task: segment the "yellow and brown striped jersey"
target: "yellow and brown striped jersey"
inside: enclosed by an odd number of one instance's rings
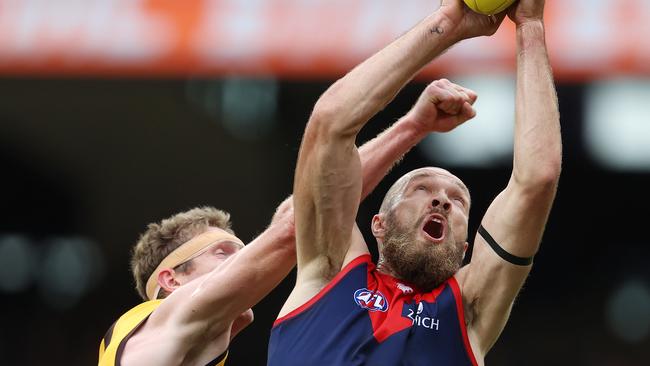
[[[98,366],[120,366],[119,360],[127,340],[160,304],[163,300],[151,300],[138,305],[127,312],[118,319],[109,329],[101,341],[99,349],[99,357]],[[228,351],[227,351],[205,366],[224,366]]]

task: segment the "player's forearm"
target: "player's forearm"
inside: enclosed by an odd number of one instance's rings
[[[356,134],[370,118],[385,106],[413,75],[435,56],[453,43],[451,23],[438,13],[434,13],[401,37],[365,61],[329,88],[317,102],[304,134],[297,163],[294,184],[294,195],[296,214],[297,255],[299,276],[313,259],[325,256],[329,260],[319,262],[314,273],[334,273],[338,271],[349,246],[349,239],[362,191],[361,163],[354,143]]]
[[[296,264],[295,240],[292,223],[280,221],[270,226],[237,254],[207,275],[193,292],[192,297],[194,302],[192,316],[196,319],[209,319],[228,322],[258,302],[264,297],[284,279]]]
[[[363,172],[363,180],[361,201],[371,193],[394,165],[396,165],[407,152],[427,135],[427,132],[417,128],[411,120],[410,116],[406,115],[390,127],[375,138],[362,145],[359,149]]]
[[[558,105],[554,82],[545,44],[544,27],[542,20],[523,24],[517,27],[517,85],[513,177],[516,182],[528,186],[552,185],[556,184],[561,168],[561,140]]]
[[[398,92],[420,69],[454,43],[453,24],[438,12],[428,17],[395,41],[359,65],[327,90],[316,104],[312,120],[321,121],[332,134],[352,137],[356,135],[366,122],[392,100]]]

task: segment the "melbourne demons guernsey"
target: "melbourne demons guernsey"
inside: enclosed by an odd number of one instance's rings
[[[119,318],[110,328],[100,343],[98,366],[119,366],[122,352],[127,341],[138,328],[151,314],[160,304],[163,300],[151,300],[138,305],[130,310]],[[227,355],[227,351],[211,362],[206,366],[224,366]]]
[[[271,332],[268,359],[268,366],[314,366],[318,365],[337,366],[360,365],[386,366],[409,365],[429,365],[444,366],[477,365],[467,335],[459,286],[453,277],[432,291],[423,293],[391,276],[378,272],[369,255],[363,255],[352,261],[322,290],[308,302],[276,321]]]

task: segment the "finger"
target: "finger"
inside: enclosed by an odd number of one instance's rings
[[[439,103],[444,99],[449,97],[445,94],[445,89],[441,88],[439,85],[434,82],[428,85],[422,95],[426,98],[426,100],[435,105]]]
[[[440,109],[449,114],[457,114],[461,111],[463,103],[468,102],[468,96],[464,95],[464,92],[459,91],[455,89],[451,84],[443,91],[445,96],[441,103],[438,106]]]
[[[433,82],[433,84],[443,87],[449,86],[451,83],[448,79],[444,78],[442,78]]]
[[[468,88],[466,88],[456,84],[454,84],[454,86],[460,93],[465,95],[466,97],[467,95],[466,102],[467,100],[470,104],[474,104],[478,97],[476,93],[472,90]]]
[[[440,103],[441,101],[441,95],[439,91],[436,91],[434,92],[430,90],[429,91],[426,96],[426,100],[430,103],[434,105],[436,105]]]
[[[460,113],[464,102],[459,102],[455,100],[447,100],[449,101],[440,102],[442,103],[438,104],[438,108],[444,112],[450,115],[456,115]]]
[[[464,101],[466,97],[463,90],[458,89],[455,84],[450,83],[446,85],[442,88],[442,89],[447,96],[448,96],[447,100],[455,100],[459,102]]]
[[[460,89],[456,88],[455,90],[458,94],[460,97],[462,101],[471,102],[471,98],[470,97],[466,92],[465,90]]]
[[[477,97],[477,94],[472,90],[468,88],[463,87],[457,84],[451,84],[451,86],[456,94],[460,96],[462,100],[472,104],[476,101]]]
[[[493,34],[498,30],[502,23],[504,19],[507,15],[507,11],[505,11],[500,13],[492,15],[486,16],[486,17],[484,24],[488,27],[486,28],[491,29],[490,35],[491,34]]]
[[[498,25],[500,25],[504,19],[508,14],[510,9],[514,7],[512,6],[517,6],[515,5],[511,5],[510,7],[500,13],[497,14],[492,16],[493,24]]]
[[[447,103],[453,100],[456,96],[450,89],[446,88],[434,87],[431,91],[437,102],[436,104],[439,104],[445,102]]]
[[[461,112],[460,114],[468,120],[473,118],[477,115],[475,110],[470,103],[466,102],[465,102],[462,107]]]

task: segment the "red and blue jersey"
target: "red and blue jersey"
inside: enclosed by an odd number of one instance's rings
[[[329,365],[345,366],[352,365],[403,365],[476,366],[477,362],[472,352],[465,325],[461,295],[457,282],[453,277],[434,290],[424,293],[389,275],[378,272],[369,255],[363,255],[350,262],[328,285],[309,301],[275,322],[272,331],[269,345],[268,366]]]

